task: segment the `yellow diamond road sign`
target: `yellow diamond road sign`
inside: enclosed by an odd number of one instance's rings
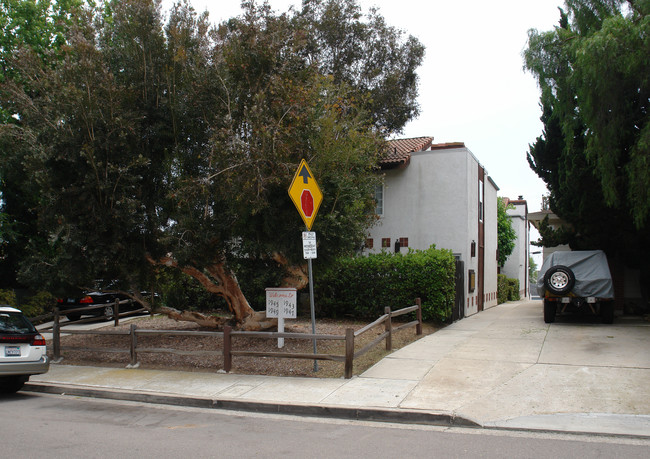
[[[295,174],[288,192],[291,198],[302,218],[308,230],[310,231],[322,200],[323,196],[305,160],[303,158]]]

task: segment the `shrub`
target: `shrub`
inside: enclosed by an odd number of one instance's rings
[[[55,298],[51,293],[42,291],[28,298],[20,304],[18,304],[17,296],[13,290],[0,290],[0,305],[8,305],[21,310],[26,316],[31,318],[51,312],[55,303]]]
[[[507,279],[508,285],[508,300],[511,301],[516,301],[520,299],[519,291],[520,291],[519,283],[519,279],[513,279],[509,278]]]
[[[520,299],[519,291],[520,291],[519,283],[519,279],[514,279],[508,278],[503,274],[498,274],[497,283],[497,288],[498,304],[504,303],[508,301],[515,301]]]
[[[19,307],[25,315],[31,318],[48,313],[52,312],[54,306],[56,302],[55,296],[48,292],[41,291],[30,297]]]
[[[7,305],[13,307],[17,307],[17,300],[15,292],[12,290],[0,290],[0,305]]]
[[[340,258],[322,273],[315,273],[316,306],[320,315],[331,317],[347,316],[362,319],[374,319],[384,313],[384,308],[389,307],[394,310],[413,305],[415,298],[419,297],[422,301],[423,320],[446,320],[450,318],[455,293],[454,288],[455,262],[450,250],[437,250],[433,245],[430,249],[422,251],[411,251],[407,254],[382,253],[365,256]]]
[[[508,301],[509,291],[508,283],[506,275],[502,274],[497,274],[497,290],[498,304],[504,303]]]

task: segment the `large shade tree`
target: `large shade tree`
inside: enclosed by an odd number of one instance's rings
[[[0,0],[0,84],[13,78],[17,84],[26,84],[12,66],[11,61],[20,48],[28,48],[45,65],[55,62],[61,58],[61,46],[65,43],[64,33],[75,18],[72,13],[83,0]],[[17,288],[16,273],[22,256],[30,240],[37,236],[37,211],[38,189],[28,180],[29,176],[23,165],[23,156],[14,154],[9,155],[0,142],[0,288]],[[13,121],[11,112],[5,107],[5,103],[0,99],[0,123],[5,124]]]
[[[531,146],[527,157],[531,167],[546,183],[550,192],[550,208],[570,225],[556,232],[547,224],[541,234],[549,244],[569,243],[573,249],[604,249],[614,258],[619,257],[630,265],[647,267],[650,238],[650,113],[650,1],[598,0],[567,0],[560,12],[560,24],[550,31],[542,32],[531,30],[528,47],[524,54],[526,68],[536,76],[541,90],[543,133]]]
[[[372,172],[383,145],[383,135],[398,131],[417,111],[415,70],[422,60],[423,48],[414,38],[402,42],[400,33],[384,24],[375,12],[367,22],[360,14],[343,24],[339,43],[329,41],[343,50],[359,44],[349,40],[353,29],[366,29],[367,45],[381,50],[388,67],[376,72],[372,85],[367,77],[341,76],[331,69],[337,57],[314,41],[311,30],[324,30],[328,13],[339,8],[359,8],[349,0],[306,1],[301,12],[275,13],[266,3],[242,2],[243,14],[212,28],[206,14],[198,15],[186,1],[174,6],[165,22],[158,1],[128,0],[86,5],[74,11],[78,19],[65,30],[61,59],[46,65],[29,46],[19,46],[10,63],[16,74],[2,84],[2,105],[14,115],[0,129],[0,140],[9,157],[21,157],[23,166],[38,188],[38,237],[31,239],[30,252],[21,262],[21,278],[29,283],[50,286],[89,286],[97,279],[120,279],[122,290],[134,292],[149,284],[159,268],[172,267],[196,278],[206,289],[224,298],[237,322],[251,328],[263,323],[263,314],[254,314],[234,275],[240,260],[262,260],[284,273],[284,285],[304,286],[299,219],[286,191],[301,157],[307,159],[325,195],[314,227],[321,243],[319,258],[357,249],[372,218],[372,191],[378,177]],[[406,109],[400,121],[387,122],[391,97],[379,103],[381,87],[399,77],[401,71],[406,80],[400,101]],[[379,59],[374,53],[350,53],[354,68],[368,67]]]

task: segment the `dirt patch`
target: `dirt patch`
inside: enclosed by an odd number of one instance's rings
[[[175,353],[138,351],[139,368],[211,372],[223,369],[223,339],[218,337],[170,336],[148,336],[138,335],[138,348],[155,349],[175,349]],[[63,364],[96,365],[123,367],[130,363],[130,337],[110,335],[68,335],[61,338]],[[318,372],[314,372],[314,360],[287,358],[233,356],[231,373],[282,376],[297,376],[341,378],[344,374],[344,362],[318,361]],[[313,341],[306,339],[285,339],[284,348],[278,349],[277,339],[266,339],[234,336],[232,349],[238,351],[256,351],[294,353],[313,353]],[[108,325],[99,330],[129,330],[131,322],[139,329],[155,330],[208,331],[191,322],[178,322],[163,316],[137,318],[133,321],[116,327]],[[316,334],[323,334],[344,336],[347,328],[358,330],[365,326],[367,322],[344,320],[318,319],[316,325]],[[414,327],[401,330],[392,335],[393,351],[436,331],[440,326],[424,323],[422,336],[417,336]],[[381,340],[371,351],[354,360],[354,374],[358,375],[391,352],[385,350],[385,341]],[[319,340],[317,344],[317,353],[343,356],[345,352],[345,341]],[[310,319],[296,319],[285,322],[285,332],[310,334],[312,329]],[[359,350],[383,333],[384,327],[380,325],[361,335],[355,339],[355,350]],[[48,342],[48,351],[52,353],[52,343]]]

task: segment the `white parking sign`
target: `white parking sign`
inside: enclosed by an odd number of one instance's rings
[[[303,247],[303,251],[304,259],[316,259],[317,257],[316,232],[302,232]]]

